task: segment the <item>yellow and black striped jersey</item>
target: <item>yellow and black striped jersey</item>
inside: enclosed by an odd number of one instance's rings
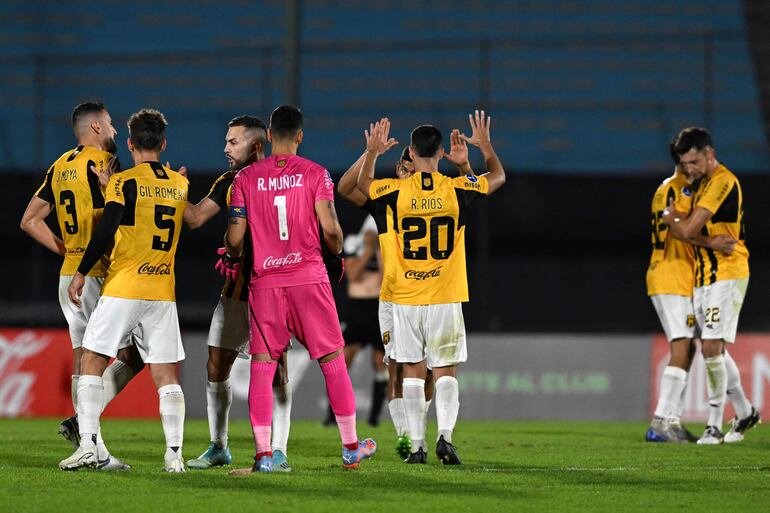
[[[248,301],[248,286],[251,270],[253,266],[252,257],[252,247],[248,230],[247,230],[244,242],[243,251],[243,257],[236,280],[226,278],[221,293],[222,296],[233,298],[242,301]],[[214,202],[223,210],[227,211],[229,207],[233,180],[238,171],[227,171],[218,177],[212,185],[208,194],[206,197]]]
[[[737,177],[723,165],[719,165],[712,175],[703,179],[695,193],[693,207],[702,207],[713,214],[702,230],[703,235],[712,237],[721,234],[727,234],[738,241],[732,254],[728,255],[707,248],[695,247],[695,286],[700,287],[712,284],[718,281],[749,278],[749,254],[745,241],[745,229],[743,215],[742,191]]]
[[[65,248],[65,254],[60,273],[62,275],[74,275],[94,230],[102,215],[105,202],[99,183],[98,176],[88,170],[93,166],[98,173],[103,173],[113,155],[97,148],[81,145],[59,157],[47,171],[43,183],[34,195],[55,206],[58,222]],[[105,276],[108,261],[106,257],[91,269],[88,276]]]
[[[422,172],[405,179],[389,179],[373,180],[368,195],[379,206],[375,210],[380,243],[384,264],[382,291],[390,291],[389,297],[381,292],[380,299],[400,304],[419,305],[448,303],[468,301],[468,292],[464,236],[467,208],[476,200],[487,194],[488,184],[486,177],[471,175],[451,178],[437,172],[427,173]]]
[[[682,212],[690,212],[693,199],[693,190],[682,173],[676,172],[672,176],[663,181],[656,191],[652,201],[652,216],[651,221],[652,241],[652,252],[646,276],[647,291],[648,295],[669,294],[687,296],[692,296],[694,284],[694,249],[691,245],[673,237],[667,225],[662,221],[663,211],[667,208],[669,201],[673,198],[676,210]]]
[[[109,268],[103,289],[103,295],[132,299],[174,301],[175,297],[175,275],[174,270],[175,256],[188,194],[188,180],[176,172],[164,167],[159,162],[146,162],[111,177],[106,190],[106,204],[114,202],[124,206],[122,217],[116,235]]]

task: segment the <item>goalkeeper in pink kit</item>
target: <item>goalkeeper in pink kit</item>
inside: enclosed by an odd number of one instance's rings
[[[312,359],[318,360],[326,383],[328,399],[336,418],[343,444],[342,455],[344,468],[357,468],[360,462],[376,453],[376,443],[370,439],[358,441],[355,422],[355,398],[342,351],[344,344],[327,271],[341,273],[342,261],[337,257],[342,251],[343,236],[334,207],[334,184],[325,168],[296,154],[303,137],[303,116],[298,108],[284,104],[271,114],[268,138],[272,142],[271,156],[247,166],[234,179],[231,198],[228,229],[225,238],[227,252],[221,263],[233,270],[238,264],[248,226],[253,247],[253,267],[249,286],[251,379],[249,391],[249,410],[256,444],[255,471],[272,472],[270,441],[273,397],[272,384],[278,360],[288,345],[291,333],[306,347]]]

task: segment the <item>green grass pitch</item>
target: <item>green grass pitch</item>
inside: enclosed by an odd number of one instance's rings
[[[770,508],[770,429],[760,426],[749,433],[744,443],[712,447],[644,443],[644,423],[570,422],[460,422],[454,439],[465,466],[442,467],[431,450],[427,466],[405,466],[394,454],[395,436],[389,422],[373,430],[360,423],[359,436],[373,436],[379,443],[378,455],[355,472],[342,470],[337,430],[311,422],[293,422],[288,454],[294,473],[230,477],[225,470],[189,471],[183,475],[169,475],[161,472],[164,446],[160,421],[104,421],[103,432],[112,451],[134,467],[130,473],[62,472],[56,464],[71,453],[71,447],[57,435],[58,419],[0,420],[0,484],[0,511],[105,512],[244,512],[251,511],[373,512],[556,511],[758,511]],[[230,428],[235,467],[249,466],[254,451],[248,422],[237,421]],[[204,420],[190,420],[186,423],[184,459],[197,456],[208,445],[208,430]],[[429,427],[429,436],[434,436],[435,424]]]

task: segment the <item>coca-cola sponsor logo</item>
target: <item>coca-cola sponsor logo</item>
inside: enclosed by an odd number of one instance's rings
[[[281,257],[267,256],[263,263],[263,268],[266,269],[277,268],[289,265],[293,265],[302,262],[302,257],[301,252],[294,252]]]
[[[424,280],[431,278],[439,277],[440,273],[441,267],[428,271],[407,270],[404,275],[405,279]]]
[[[167,263],[157,265],[153,265],[148,262],[146,262],[141,265],[137,271],[139,275],[171,275],[171,265]]]
[[[30,331],[24,331],[11,340],[0,335],[0,417],[15,417],[29,413],[29,408],[33,399],[32,390],[37,378],[34,372],[20,370],[22,365],[28,360],[44,350],[49,342],[48,337],[40,337]]]

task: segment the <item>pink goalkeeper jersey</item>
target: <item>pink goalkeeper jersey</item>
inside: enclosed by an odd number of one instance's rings
[[[315,211],[315,202],[323,200],[334,200],[334,185],[327,170],[314,162],[295,155],[274,155],[248,166],[240,171],[233,181],[230,208],[245,208],[253,249],[253,268],[249,287],[256,288],[284,287],[329,282],[327,272],[322,259],[319,224]]]

